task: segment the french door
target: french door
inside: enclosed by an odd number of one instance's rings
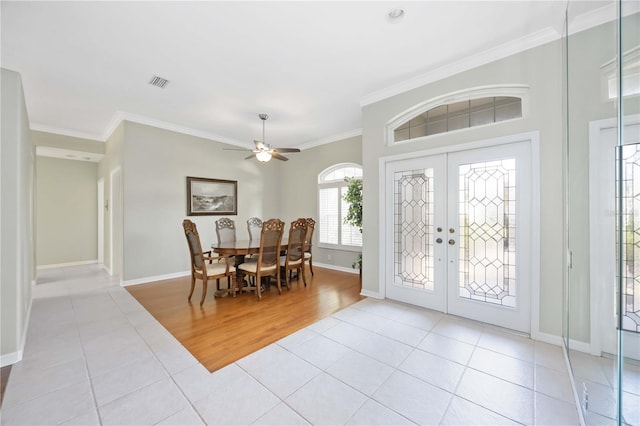
[[[385,259],[386,297],[460,316],[525,332],[530,332],[531,236],[531,158],[529,141],[507,144],[390,162],[386,163],[385,214],[385,238],[387,242]]]

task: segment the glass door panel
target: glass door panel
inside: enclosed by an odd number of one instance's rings
[[[465,164],[459,166],[460,189],[459,194],[459,265],[460,273],[458,285],[458,297],[512,307],[516,307],[515,242],[515,223],[516,163],[514,158],[496,161]]]
[[[386,293],[389,298],[445,312],[444,291],[445,281],[443,263],[442,227],[444,222],[446,202],[445,194],[446,190],[445,155],[437,155],[387,163],[386,176],[386,238],[387,242],[386,266]]]
[[[530,332],[531,223],[530,142],[519,142],[484,148],[386,163],[385,227],[386,251],[386,297],[393,299],[525,332]]]
[[[449,189],[448,230],[448,256],[449,274],[448,311],[453,314],[525,332],[530,332],[531,208],[531,186],[530,147],[528,141],[454,153],[448,156]]]

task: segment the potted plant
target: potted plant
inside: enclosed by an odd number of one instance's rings
[[[349,205],[348,211],[346,216],[344,219],[344,223],[356,227],[362,234],[362,178],[348,177],[344,179],[348,184],[347,190],[343,197],[343,198]],[[361,276],[362,272],[362,255],[361,252],[352,264],[353,269],[358,268]]]

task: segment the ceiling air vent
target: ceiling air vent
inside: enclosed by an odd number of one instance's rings
[[[162,88],[164,88],[169,82],[168,80],[159,76],[156,75],[152,77],[152,78],[149,82],[149,84]]]

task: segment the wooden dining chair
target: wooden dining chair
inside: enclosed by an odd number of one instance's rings
[[[257,217],[252,217],[247,220],[247,227],[250,241],[259,241],[262,229],[262,225],[263,223],[261,219]],[[246,256],[246,260],[257,259],[257,254],[254,254]]]
[[[302,218],[291,222],[289,232],[287,250],[286,254],[280,257],[280,261],[281,267],[284,273],[286,286],[290,291],[290,284],[291,272],[296,269],[298,277],[298,281],[301,274],[305,288],[306,286],[306,278],[304,270],[304,243],[307,231],[307,221]]]
[[[260,239],[262,228],[263,223],[261,219],[257,217],[252,217],[247,220],[247,227],[248,231],[249,239],[256,241]]]
[[[259,252],[257,259],[244,262],[238,266],[239,273],[244,274],[255,278],[255,286],[249,286],[248,289],[255,290],[259,300],[261,300],[261,278],[275,275],[279,294],[281,294],[280,275],[280,248],[284,227],[284,222],[278,219],[269,219],[263,223],[261,232]],[[235,296],[236,291],[234,283],[233,295]],[[234,280],[235,283],[241,280]]]
[[[231,278],[235,273],[235,267],[231,265],[229,258],[223,256],[215,257],[211,257],[211,251],[203,252],[196,224],[186,218],[183,222],[183,226],[189,249],[191,262],[191,287],[188,299],[189,302],[194,291],[196,278],[202,280],[203,286],[200,304],[201,306],[204,302],[207,290],[208,281],[213,279],[218,280],[222,278],[227,277],[229,288],[231,288]]]
[[[306,218],[306,222],[307,226],[306,235],[304,241],[304,262],[308,262],[311,274],[314,275],[312,261],[312,239],[316,222],[313,218]]]
[[[226,218],[221,218],[215,221],[216,233],[218,241],[218,244],[223,243],[229,242],[236,241],[236,232],[235,223],[232,219]]]

